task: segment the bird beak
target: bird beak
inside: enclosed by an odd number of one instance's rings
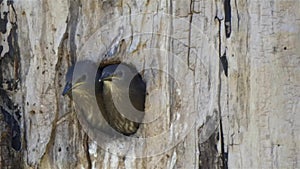
[[[100,77],[99,82],[104,81],[112,81],[112,78],[114,77],[110,76],[108,77],[101,78]]]
[[[66,84],[62,93],[63,97],[64,96],[70,92],[72,88],[72,84],[70,82],[66,82],[68,83]]]
[[[110,76],[105,76],[100,78],[99,81],[99,82],[104,81],[113,81],[111,80],[116,79],[119,77],[112,75],[108,75]]]

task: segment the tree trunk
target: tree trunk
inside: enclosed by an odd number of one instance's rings
[[[169,1],[89,0],[58,1],[44,0],[21,1],[1,0],[0,30],[1,34],[0,59],[0,158],[0,168],[79,168],[210,168],[300,168],[300,130],[299,126],[300,94],[300,47],[300,4],[299,0],[282,1],[278,0],[250,1],[235,0],[193,1],[174,0]],[[109,143],[100,143],[87,134],[78,120],[70,99],[61,95],[65,81],[65,75],[68,67],[80,60],[91,60],[97,63],[108,63],[118,60],[134,65],[141,73],[147,85],[146,112],[144,122],[131,141],[124,144],[117,139]]]

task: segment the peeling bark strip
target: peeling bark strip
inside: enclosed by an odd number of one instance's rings
[[[231,9],[230,0],[224,0],[224,6],[225,16],[225,20],[224,25],[225,23],[225,28],[226,38],[229,38],[231,33]]]

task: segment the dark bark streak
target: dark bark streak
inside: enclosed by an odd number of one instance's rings
[[[237,0],[235,0],[235,4],[237,17],[237,29],[239,32],[240,18],[239,12],[237,4]]]
[[[229,38],[231,33],[231,9],[230,0],[224,0],[224,4],[225,18],[225,23],[224,21],[225,26],[225,30],[226,38]]]
[[[193,2],[193,0],[191,0],[190,3],[190,15],[189,26],[189,30],[188,43],[187,62],[189,69],[193,70],[190,66],[190,52],[191,50],[190,51],[191,46],[190,48],[191,42],[191,36],[192,30],[190,29],[192,29],[193,13],[193,11],[192,13],[194,7]]]
[[[7,19],[8,12],[3,12],[3,14],[4,16],[2,20],[2,16],[0,12],[0,32],[4,34],[6,33],[7,29],[8,17]]]
[[[198,144],[199,154],[199,169],[215,168],[219,168],[220,164],[222,160],[218,157],[218,151],[217,146],[219,138],[219,132],[218,128],[214,128],[210,136],[205,141],[203,140],[198,140],[202,143],[200,144]],[[207,116],[206,119],[206,123],[202,126],[198,129],[198,135],[201,135],[202,132],[207,132],[208,128],[213,127],[209,125],[211,124],[206,124],[216,120],[216,124],[218,119],[218,115],[216,109],[213,116]],[[200,137],[199,137],[197,138],[202,138]]]
[[[221,149],[222,167],[224,169],[228,169],[227,160],[228,154],[229,153],[225,152],[224,135],[223,130],[222,116],[221,103],[220,105],[221,99],[222,82],[221,79],[221,71],[219,71],[219,75],[218,78],[219,82],[218,89],[218,108],[219,117],[220,135]],[[223,57],[222,56],[221,52],[222,44],[221,25],[221,18],[220,20],[217,16],[216,18],[219,23],[219,30],[218,34],[219,40],[219,58]],[[221,66],[220,64],[219,66]]]
[[[84,141],[83,142],[85,145],[84,144],[86,156],[87,159],[88,169],[92,169],[92,163],[91,158],[89,152],[89,139],[87,134],[85,134],[84,137]]]
[[[169,100],[169,104],[172,105],[174,104],[174,100],[173,100],[175,95],[174,94],[174,83],[169,83],[170,87],[169,89],[170,95]],[[168,47],[168,51],[171,51],[169,52],[174,53],[173,49],[174,45],[173,42],[174,42],[173,38],[169,38],[168,41],[169,46]],[[172,37],[173,33],[174,33],[173,24],[173,19],[170,19],[169,28],[170,26],[170,31],[167,33],[169,34],[168,37]],[[174,72],[174,66],[173,68],[174,62],[174,57],[170,57],[170,63],[169,73],[173,74]],[[173,11],[173,4],[172,0],[170,0],[169,3],[170,8],[169,11],[169,15],[172,15]],[[169,119],[172,120],[173,118],[173,107],[171,107],[171,111],[169,111]],[[171,127],[171,122],[170,122],[168,127]]]
[[[226,55],[226,50],[224,53],[220,58],[221,63],[224,71],[225,76],[227,77],[228,75],[228,63]]]
[[[14,74],[15,88],[17,88],[18,79],[20,79],[20,53],[18,41],[18,36],[17,32],[18,26],[17,24],[11,24],[13,25],[11,29],[9,37],[8,42],[12,44],[13,51],[14,65]]]
[[[20,120],[20,116],[18,117],[14,117],[20,114],[19,110],[14,106],[12,106],[13,104],[12,100],[10,100],[5,91],[1,89],[0,90],[0,97],[1,97],[0,101],[1,101],[3,105],[0,105],[0,113],[1,123],[5,124],[7,126],[0,131],[7,134],[6,135],[8,136],[7,141],[9,142],[9,146],[10,146],[17,151],[19,151],[21,148],[21,133],[20,126],[18,121]]]
[[[70,1],[69,16],[68,20],[69,36],[70,53],[72,65],[74,65],[76,61],[76,53],[77,47],[75,39],[76,35],[76,33],[78,22],[79,11],[81,6],[81,4],[80,0],[76,0],[74,1]]]

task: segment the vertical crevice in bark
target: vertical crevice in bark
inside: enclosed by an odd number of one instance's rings
[[[216,129],[215,133],[214,131],[211,136],[204,142],[200,144],[198,144],[199,154],[199,169],[216,168],[220,168],[217,166],[220,166],[220,160],[217,155],[218,153],[217,144],[219,137],[219,133]],[[200,127],[198,130],[198,134],[199,136],[201,132],[203,132],[204,127]]]
[[[189,16],[190,14],[189,23],[189,30],[188,41],[188,45],[187,60],[188,68],[192,70],[193,70],[190,66],[190,58],[191,46],[190,48],[191,42],[192,26],[193,17],[194,5],[193,0],[191,0],[190,3],[190,11]]]
[[[68,19],[69,35],[70,54],[70,56],[72,65],[73,64],[76,62],[76,54],[77,46],[75,41],[77,25],[78,25],[78,21],[79,9],[81,5],[81,1],[80,0],[76,0],[74,1],[70,1],[69,15]]]
[[[231,9],[230,0],[224,0],[224,4],[225,20],[224,24],[225,26],[225,30],[226,38],[229,38],[231,34]]]
[[[222,114],[221,105],[221,97],[222,83],[221,76],[222,74],[221,69],[219,69],[218,82],[218,89],[217,93],[218,93],[217,99],[218,109],[219,121],[220,139],[221,155],[222,163],[222,167],[223,169],[227,169],[228,168],[227,163],[227,159],[228,153],[226,152],[225,151],[224,137],[223,128]],[[218,24],[219,28],[218,27],[219,47],[218,52],[220,60],[221,60],[222,56],[221,52],[222,48],[222,42],[221,25],[221,21],[223,20],[217,17],[215,18],[218,20]],[[220,62],[219,63],[219,67],[221,67],[221,65],[222,61]]]
[[[174,42],[172,38],[174,32],[172,31],[174,30],[173,25],[173,18],[170,19],[169,28],[170,28],[168,34],[168,48],[167,50],[172,53],[174,52],[173,49]],[[171,105],[173,105],[174,101],[173,99],[175,95],[174,94],[174,85],[173,83],[169,83],[170,88],[169,89],[170,94],[169,103]],[[173,74],[174,72],[174,66],[173,68],[174,61],[174,57],[170,57],[168,66],[169,74]],[[170,118],[169,127],[170,127],[173,119],[173,115],[175,115],[171,112],[173,112],[173,107],[171,106],[169,114],[169,120]],[[173,5],[172,0],[170,0],[169,3],[170,8],[169,9],[169,14],[172,15],[173,11]]]
[[[235,0],[235,4],[237,19],[237,31],[239,31],[240,25],[240,16],[237,4],[237,0]]]
[[[92,163],[89,151],[89,138],[87,134],[84,134],[84,142],[83,140],[86,155],[87,163],[88,166],[87,169],[92,169]]]
[[[224,53],[220,58],[221,64],[223,68],[225,76],[227,77],[228,75],[228,63],[226,54],[226,50]]]

